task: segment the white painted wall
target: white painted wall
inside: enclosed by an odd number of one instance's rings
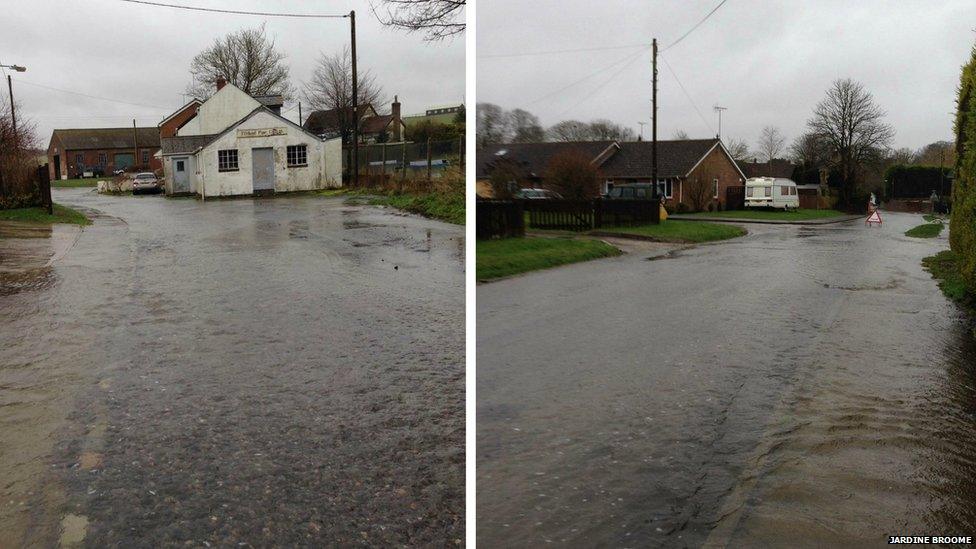
[[[255,109],[260,106],[259,102],[232,84],[228,83],[200,106],[196,117],[178,130],[177,136],[206,135],[220,133],[229,126],[240,120]]]
[[[310,190],[341,187],[341,139],[322,141],[268,112],[259,112],[206,147],[197,154],[195,191],[206,196],[246,195],[253,193],[252,158],[251,149],[269,147],[274,148],[275,174],[275,191],[280,192]],[[300,144],[307,145],[308,166],[300,167],[287,167],[286,146]],[[218,150],[238,149],[238,171],[222,172],[218,171]],[[286,130],[283,135],[252,138],[238,138],[238,129],[267,129],[271,128]]]
[[[190,188],[189,192],[193,193],[197,193],[197,185],[198,171],[196,157],[190,153],[185,155],[163,156],[163,175],[164,187],[166,194],[171,194],[174,192],[173,187],[173,177],[174,171],[173,160],[180,158],[187,158],[187,169]]]

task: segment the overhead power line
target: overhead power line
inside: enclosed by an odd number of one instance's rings
[[[258,12],[212,8],[171,4],[156,2],[145,0],[120,0],[120,1],[129,3],[160,7],[217,13],[271,17],[310,18],[348,18],[349,14],[312,14],[290,13],[266,12]]]
[[[686,32],[677,39],[663,49],[662,53],[673,47],[679,43],[683,40],[701,25],[717,11],[728,0],[721,0],[721,2],[707,14],[697,23]]]
[[[479,58],[504,58],[530,56],[534,56],[551,54],[570,53],[596,51],[602,51],[633,48],[644,47],[648,47],[648,44],[637,44],[614,46],[597,47],[587,48],[579,48],[555,50],[501,54],[489,54],[476,56]]]
[[[699,117],[712,134],[714,131],[687,90],[682,83],[666,58],[660,56],[668,70],[674,78],[677,83],[678,83],[679,87],[694,109],[698,114]]]
[[[606,72],[615,67],[630,60],[636,55],[643,53],[644,49],[640,51],[626,56],[613,63],[604,66],[600,69],[581,78],[565,86],[525,104],[526,107],[530,106],[560,93],[578,84],[602,73]],[[645,48],[649,48],[649,46],[645,46]]]
[[[26,85],[78,96],[99,100],[147,108],[155,109],[168,112],[172,110],[171,108],[136,103],[109,98],[86,94],[69,90],[62,89],[17,79],[16,83]]]
[[[610,77],[601,83],[587,95],[581,99],[571,107],[558,114],[556,118],[560,118],[570,111],[575,109],[587,101],[599,92],[607,85],[613,81],[625,70],[630,67],[633,61],[641,56],[645,52],[639,51],[626,59],[626,60],[619,70],[610,75]]]

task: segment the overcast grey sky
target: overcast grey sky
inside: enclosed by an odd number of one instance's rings
[[[722,138],[739,137],[754,146],[764,125],[778,126],[790,141],[802,132],[813,108],[834,79],[849,77],[862,82],[884,109],[896,130],[895,145],[915,148],[936,140],[952,138],[952,115],[960,70],[976,40],[976,0],[949,1],[729,0],[681,43],[662,53],[701,112],[700,117],[664,63],[659,61],[659,138],[669,139],[676,130],[685,130],[692,138],[715,135],[718,124],[713,105],[728,107],[722,117]],[[661,49],[677,39],[718,4],[719,0],[659,0],[594,2],[579,0],[478,0],[477,100],[532,111],[546,126],[567,118],[586,120],[605,117],[638,130],[638,121],[650,121],[650,49],[631,48],[534,56],[526,53],[577,48],[592,48],[646,44],[656,35]],[[553,92],[634,54],[632,58],[549,97]],[[519,57],[490,57],[486,56],[520,53]]]
[[[130,126],[134,117],[140,126],[153,126],[183,103],[191,59],[219,36],[267,21],[267,32],[286,55],[293,84],[297,87],[310,77],[318,52],[335,53],[350,41],[348,19],[290,19],[205,13],[124,3],[117,0],[64,1],[60,0],[2,0],[5,7],[0,35],[0,64],[28,66],[27,73],[13,73],[15,99],[20,105],[18,116],[36,121],[42,147],[47,146],[53,128],[113,127]],[[168,0],[164,3],[271,12],[344,13],[357,10],[357,43],[360,70],[371,69],[389,97],[398,93],[404,115],[424,111],[430,106],[464,101],[465,38],[427,44],[420,36],[382,26],[372,14],[368,1],[332,0],[327,2],[294,0]],[[45,89],[31,83],[142,105],[138,106],[97,100]],[[297,120],[296,108],[285,116]]]

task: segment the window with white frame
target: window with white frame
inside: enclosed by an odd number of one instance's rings
[[[657,185],[657,190],[659,197],[663,197],[668,199],[672,198],[673,194],[673,179],[669,178],[665,179],[659,179]]]
[[[719,180],[720,179],[717,178],[713,179],[713,198],[718,199],[719,197]]]
[[[286,149],[287,167],[296,167],[307,166],[307,145],[301,144],[303,145],[288,145]]]
[[[218,171],[222,172],[231,171],[236,171],[239,169],[238,160],[238,149],[231,149],[229,150],[218,150]]]

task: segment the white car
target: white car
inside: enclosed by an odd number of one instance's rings
[[[145,192],[150,193],[159,193],[163,190],[161,181],[157,178],[155,174],[151,172],[143,172],[135,175],[132,181],[132,190],[133,194],[137,194]]]
[[[799,208],[799,200],[797,187],[794,181],[784,178],[760,177],[747,179],[745,186],[745,206],[756,208],[762,207],[782,209],[786,210]]]

